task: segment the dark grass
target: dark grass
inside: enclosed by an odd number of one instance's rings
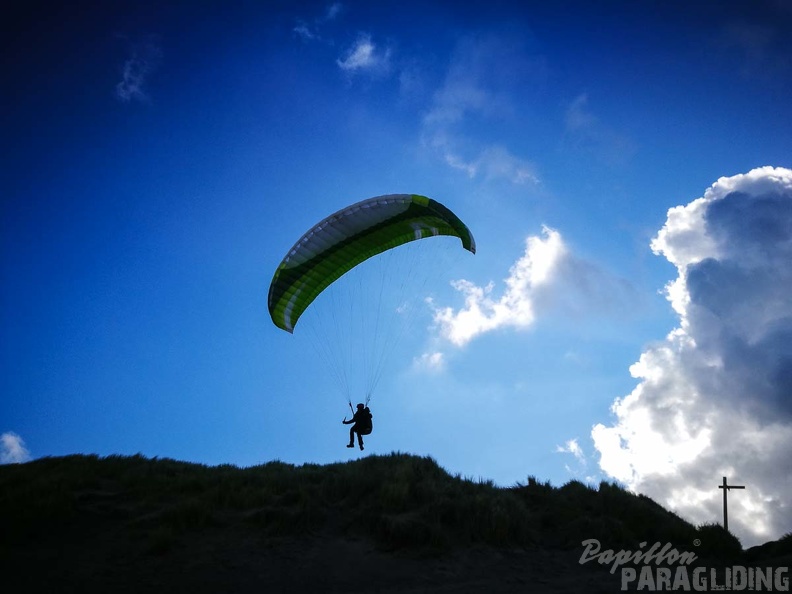
[[[574,480],[558,488],[530,477],[526,483],[503,489],[490,482],[450,475],[431,458],[395,453],[343,463],[296,466],[277,461],[245,469],[229,465],[211,467],[167,459],[119,456],[74,455],[0,467],[0,545],[15,546],[91,524],[112,523],[142,543],[149,554],[161,554],[191,535],[208,530],[241,530],[263,541],[284,537],[326,534],[373,540],[382,550],[413,550],[441,552],[474,544],[505,548],[580,548],[583,540],[597,538],[608,548],[637,549],[637,542],[670,542],[679,550],[693,550],[693,541],[700,540],[697,555],[732,556],[742,553],[739,541],[716,524],[695,527],[644,496],[631,493],[613,483],[603,482],[596,488]]]

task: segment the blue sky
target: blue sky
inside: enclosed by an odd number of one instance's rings
[[[265,298],[274,269],[299,236],[326,215],[358,200],[389,193],[421,193],[445,203],[471,227],[479,248],[426,290],[433,297],[389,358],[371,404],[377,425],[364,453],[399,451],[432,456],[450,472],[511,485],[532,475],[557,483],[616,479],[699,522],[720,520],[720,476],[749,487],[730,498],[730,527],[749,545],[792,531],[790,380],[790,229],[792,130],[792,11],[785,1],[702,2],[388,2],[80,3],[75,7],[27,9],[3,45],[2,280],[0,415],[4,462],[71,453],[134,454],[246,466],[272,460],[325,463],[363,455],[345,448],[347,407],[305,334],[291,336],[271,324]]]

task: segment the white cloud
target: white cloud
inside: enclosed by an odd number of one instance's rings
[[[391,53],[389,49],[383,49],[377,46],[372,40],[370,35],[365,33],[360,35],[353,45],[346,51],[342,59],[337,60],[338,66],[346,72],[352,74],[364,72],[372,74],[386,74],[390,68],[390,57]]]
[[[23,463],[31,460],[31,456],[25,445],[24,441],[18,434],[11,432],[7,432],[0,435],[0,464],[4,464]]]
[[[618,312],[621,316],[629,309],[628,302],[633,300],[630,287],[626,282],[616,278],[593,263],[571,254],[559,231],[543,226],[541,236],[526,237],[524,254],[511,266],[501,295],[496,297],[495,284],[491,282],[482,287],[466,280],[453,281],[452,286],[465,296],[465,304],[459,311],[449,307],[435,307],[434,319],[442,336],[457,346],[463,346],[480,334],[503,328],[527,329],[533,325],[538,315],[562,312],[566,317],[581,317],[594,313]]]
[[[585,458],[583,451],[578,442],[577,439],[574,438],[569,440],[562,446],[556,446],[556,453],[565,453],[572,454],[576,458],[579,463],[585,464]]]
[[[433,373],[438,373],[444,371],[446,366],[445,356],[442,352],[436,351],[435,352],[425,353],[414,360],[414,365],[417,369]]]
[[[567,440],[563,445],[556,446],[555,453],[566,454],[571,454],[574,458],[574,463],[564,465],[565,469],[571,476],[588,484],[595,484],[599,482],[599,477],[588,473],[588,459],[577,438]]]
[[[792,507],[787,504],[792,487],[792,298],[792,170],[767,167],[717,181],[700,198],[669,210],[667,221],[650,246],[677,266],[678,277],[666,287],[667,297],[680,317],[680,324],[665,340],[647,349],[629,371],[641,381],[630,394],[613,402],[612,411],[616,417],[613,426],[597,425],[591,431],[603,471],[698,523],[719,521],[722,515],[719,484],[723,475],[731,482],[747,486],[729,497],[730,527],[747,545],[778,537],[792,529]]]
[[[461,347],[480,334],[504,327],[525,328],[533,324],[535,318],[534,303],[536,291],[544,284],[548,283],[560,260],[564,257],[566,250],[560,234],[551,228],[543,227],[543,237],[533,236],[527,238],[525,252],[511,268],[505,282],[506,287],[499,299],[493,296],[494,284],[490,283],[484,287],[480,287],[466,280],[453,281],[452,286],[465,295],[465,306],[457,312],[448,307],[435,310],[435,321],[439,326],[444,337]]]
[[[149,97],[146,87],[149,78],[159,65],[162,57],[162,52],[157,37],[150,34],[141,40],[131,44],[129,50],[129,56],[122,66],[122,79],[116,86],[115,90],[117,98],[124,102],[130,102],[134,100],[142,102],[149,102]]]

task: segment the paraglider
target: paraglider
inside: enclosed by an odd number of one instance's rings
[[[348,271],[362,262],[385,251],[415,240],[441,235],[460,237],[464,248],[475,254],[475,242],[469,230],[455,214],[438,202],[420,195],[397,194],[381,196],[358,202],[327,217],[304,234],[287,254],[276,271],[270,286],[268,301],[270,315],[275,325],[291,333],[295,325],[304,311],[322,291]]]
[[[353,413],[353,418],[347,422],[346,417],[341,424],[354,424],[350,429],[350,440],[347,448],[353,448],[355,435],[357,435],[360,450],[364,450],[363,436],[371,434],[373,427],[372,415],[369,407],[359,402],[357,406],[357,411]]]
[[[475,242],[469,229],[450,209],[435,200],[417,194],[394,194],[375,197],[355,203],[332,214],[309,229],[288,252],[276,270],[269,288],[268,307],[273,324],[291,334],[303,315],[328,289],[332,289],[368,261],[376,260],[394,252],[402,252],[408,244],[435,237],[457,238],[465,250],[475,254]],[[388,260],[380,265],[382,282],[356,281],[349,292],[354,300],[371,288],[377,302],[372,305],[336,305],[336,297],[327,297],[329,312],[328,316],[318,316],[321,328],[315,331],[316,339],[325,343],[318,351],[332,367],[341,367],[336,351],[346,347],[354,352],[346,358],[362,359],[369,379],[365,395],[366,408],[386,357],[375,350],[386,348],[380,344],[392,345],[393,340],[382,340],[380,336],[389,332],[380,315],[384,298],[391,296],[384,281],[420,276],[424,266],[408,265],[406,270],[399,269]],[[339,333],[347,331],[346,326],[369,323],[360,333],[372,336],[372,346],[367,346],[359,335],[341,338],[332,335],[337,331],[324,327],[346,312],[351,312],[352,318],[346,323],[336,324]],[[348,383],[351,374],[344,369],[335,372],[351,408],[352,396]],[[406,309],[400,305],[391,309],[400,311]]]

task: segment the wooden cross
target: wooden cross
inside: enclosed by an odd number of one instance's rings
[[[728,533],[728,526],[727,503],[727,491],[730,489],[745,489],[745,486],[727,485],[727,479],[724,475],[722,484],[718,488],[723,489],[723,522],[724,528]]]

